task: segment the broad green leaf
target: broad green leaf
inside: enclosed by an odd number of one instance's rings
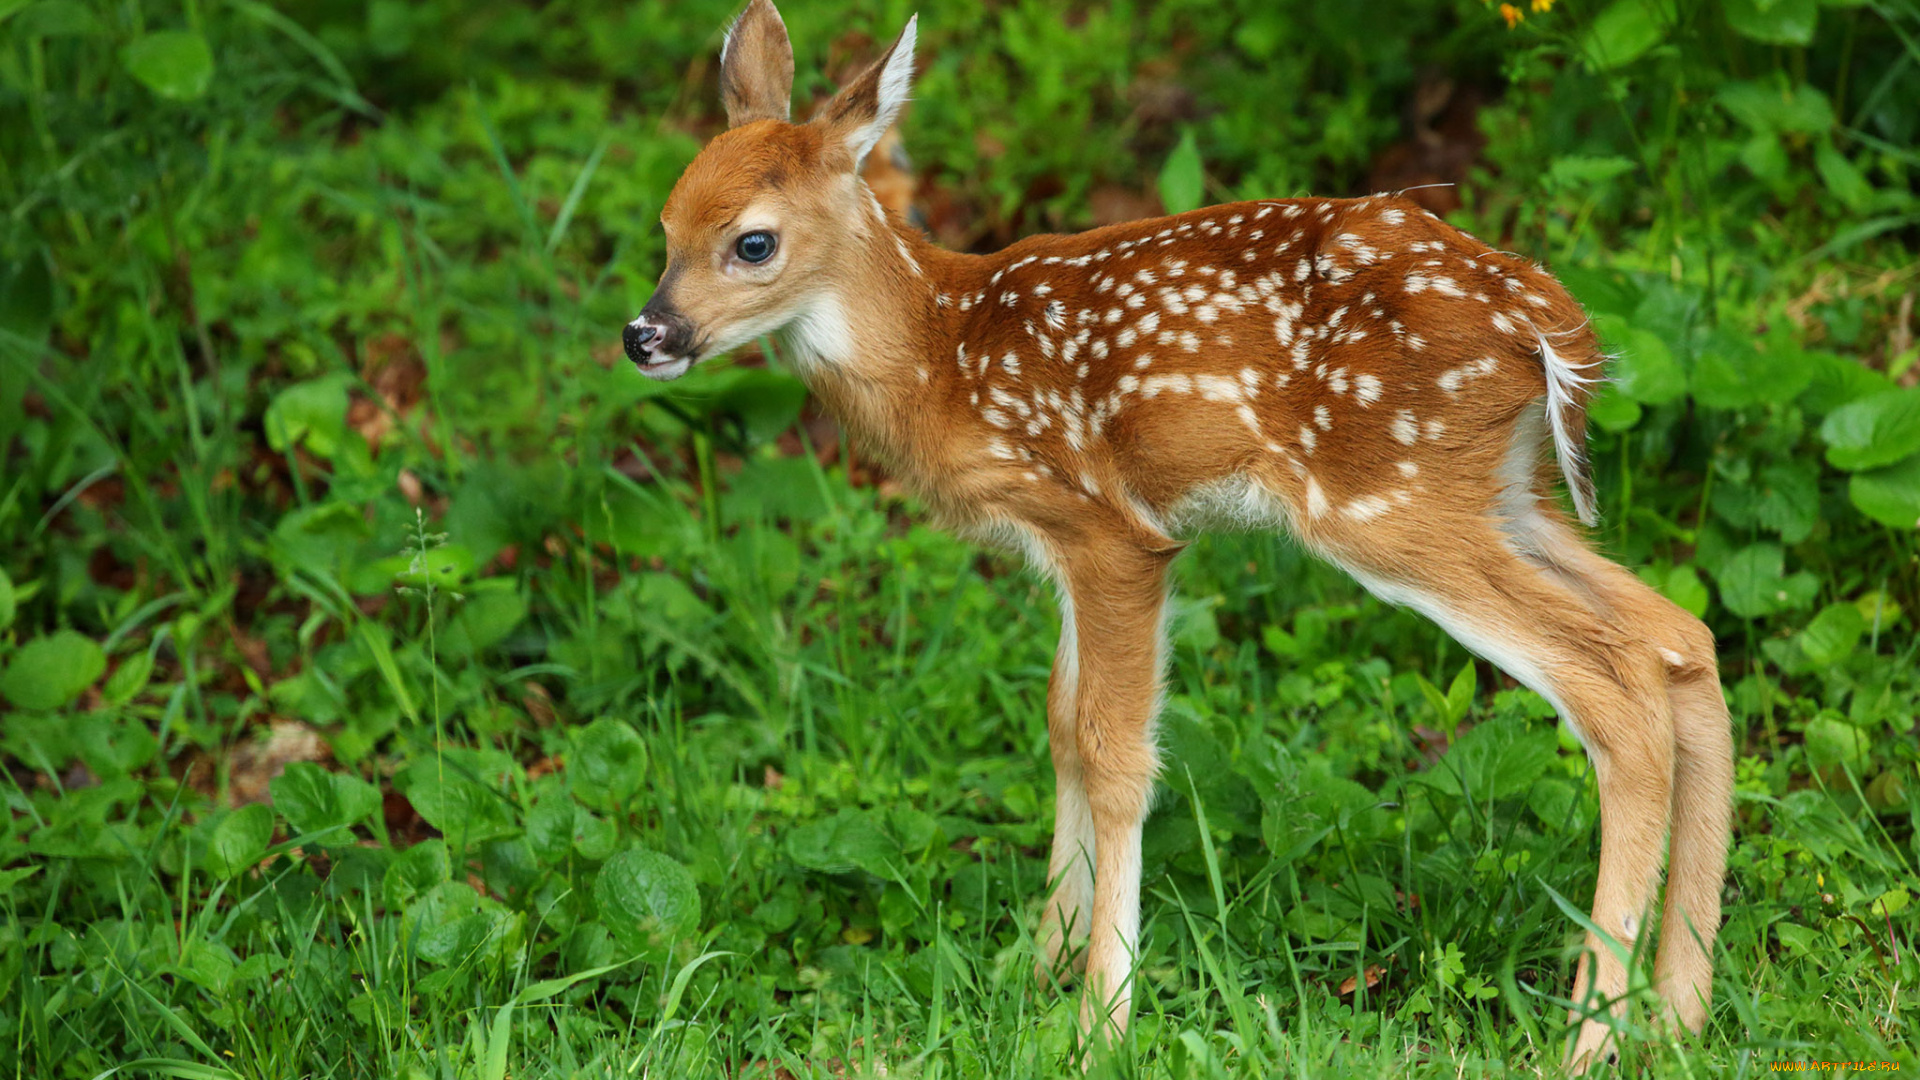
[[[60,630],[50,635],[34,639],[16,652],[0,677],[0,694],[20,708],[44,710],[61,708],[74,700],[105,672],[106,662],[105,654],[94,641],[72,630]]]
[[[266,805],[256,803],[235,810],[220,821],[213,830],[209,848],[203,856],[208,871],[221,878],[233,878],[255,864],[265,853],[271,841],[273,830],[273,813]]]
[[[1833,715],[1823,713],[1808,722],[1804,737],[1805,751],[1809,762],[1817,767],[1823,767],[1857,762],[1863,759],[1871,748],[1870,740],[1864,731]]]
[[[1893,389],[1893,384],[1880,372],[1867,367],[1856,359],[1818,351],[1801,352],[1800,360],[1811,372],[1810,382],[1799,398],[1799,404],[1816,416],[1822,416],[1846,404]]]
[[[749,443],[764,443],[777,437],[797,420],[807,400],[805,384],[788,372],[767,368],[739,368],[733,370],[725,384],[714,393],[713,412],[730,417],[739,424]]]
[[[572,844],[576,805],[563,793],[550,793],[527,810],[523,822],[525,836],[536,858],[547,864],[557,864],[565,859]]]
[[[1581,53],[1591,68],[1600,71],[1613,70],[1629,64],[1660,43],[1674,17],[1669,4],[1654,0],[1615,0],[1593,20],[1582,42]]]
[[[1854,603],[1835,603],[1823,608],[1799,635],[1800,648],[1813,663],[1825,666],[1835,664],[1845,659],[1853,650],[1866,628],[1866,621]]]
[[[15,885],[41,870],[43,865],[29,865],[10,870],[0,870],[0,899],[10,898]]]
[[[1792,163],[1782,136],[1774,131],[1755,132],[1743,145],[1739,154],[1739,159],[1757,179],[1770,184],[1778,184],[1786,179]]]
[[[632,848],[611,857],[602,868],[594,884],[593,895],[601,919],[628,954],[658,955],[677,941],[689,938],[697,932],[701,914],[700,899],[693,877],[685,867],[667,856],[644,848]]]
[[[3,569],[0,569],[0,631],[4,631],[11,626],[15,617],[17,608],[14,586],[10,578]]]
[[[159,740],[143,720],[115,717],[103,712],[91,712],[68,720],[78,755],[98,777],[122,777],[148,766],[159,750]]]
[[[1555,158],[1546,175],[1550,184],[1562,189],[1579,189],[1603,184],[1635,170],[1639,165],[1631,159],[1617,155],[1603,156],[1567,155]]]
[[[1816,149],[1815,166],[1827,190],[1850,209],[1859,211],[1873,198],[1873,188],[1857,166],[1828,141],[1822,141]]]
[[[1728,480],[1713,488],[1713,509],[1729,522],[1740,528],[1759,528],[1778,533],[1787,544],[1798,543],[1809,535],[1818,518],[1819,509],[1818,464],[1812,461],[1798,460],[1764,467],[1745,484]]]
[[[1779,922],[1772,925],[1773,932],[1789,955],[1811,956],[1821,954],[1827,951],[1820,932],[1804,925],[1788,922]]]
[[[1446,697],[1447,713],[1450,721],[1449,734],[1470,711],[1477,686],[1477,674],[1474,662],[1470,659],[1465,662],[1450,684]]]
[[[1421,675],[1416,675],[1417,684],[1424,700],[1433,713],[1437,727],[1450,732],[1455,722],[1450,715],[1446,695],[1434,684]]]
[[[1557,756],[1557,735],[1553,728],[1530,729],[1518,719],[1506,718],[1475,726],[1454,742],[1440,762],[1418,775],[1420,781],[1443,793],[1458,795],[1464,792],[1478,801],[1523,795],[1545,772]]]
[[[413,807],[451,842],[466,846],[513,834],[518,831],[511,818],[510,811],[503,797],[480,784],[447,770],[443,776],[435,760],[427,758],[416,761],[408,771],[411,782],[406,794]]]
[[[460,591],[465,582],[478,568],[478,561],[470,550],[457,543],[445,543],[422,552],[403,552],[378,561],[368,568],[368,573],[396,589],[410,589],[423,594],[430,589],[437,591]]]
[[[901,857],[901,846],[888,831],[881,816],[870,811],[845,809],[828,818],[808,823],[793,830],[788,838],[787,849],[794,861],[806,868],[824,872],[839,873],[860,869],[878,876],[891,876],[891,865]]]
[[[1679,565],[1662,570],[1650,568],[1641,571],[1642,578],[1655,587],[1662,595],[1696,617],[1705,616],[1709,601],[1709,594],[1696,569],[1691,565]]]
[[[529,610],[527,601],[516,585],[506,589],[484,587],[490,582],[509,579],[488,579],[480,583],[482,587],[468,593],[467,599],[459,608],[439,640],[443,652],[459,656],[472,657],[503,642],[525,619]]]
[[[1901,462],[1882,468],[1853,474],[1849,482],[1849,496],[1855,507],[1872,519],[1897,528],[1920,528],[1920,453]]]
[[[1876,628],[1883,631],[1898,624],[1903,611],[1902,607],[1889,595],[1883,591],[1875,590],[1861,595],[1855,602],[1869,630]]]
[[[269,785],[274,807],[286,819],[296,834],[304,834],[356,824],[381,808],[380,794],[376,788],[354,776],[330,772],[311,762],[295,762],[288,765],[282,775],[273,779]],[[354,838],[343,829],[329,838],[333,844],[351,844]]]
[[[204,95],[210,84],[214,69],[212,53],[205,39],[199,34],[187,31],[168,30],[150,33],[124,46],[120,54],[123,64],[131,74],[160,97],[175,100],[190,100]]]
[[[497,901],[481,896],[463,882],[449,881],[433,888],[410,906],[402,920],[403,935],[411,939],[421,959],[443,966],[475,962],[499,954],[504,944],[512,935],[520,917],[509,912]]]
[[[304,444],[309,451],[321,457],[331,458],[338,452],[347,432],[346,421],[349,379],[343,374],[333,374],[292,384],[281,390],[268,405],[264,417],[264,427],[269,446],[283,454],[296,445]]]
[[[154,666],[152,653],[142,650],[124,658],[103,685],[101,695],[104,703],[113,706],[124,705],[138,695],[149,683]]]
[[[1774,45],[1803,46],[1811,43],[1818,16],[1818,0],[1726,0],[1725,9],[1728,22],[1739,34],[1752,40]]]
[[[1604,339],[1613,344],[1620,354],[1610,367],[1609,374],[1622,397],[1642,405],[1659,405],[1675,400],[1687,391],[1687,375],[1675,358],[1667,340],[1651,330],[1631,325],[1627,320],[1613,317],[1595,319]]]
[[[1696,351],[1689,380],[1691,392],[1699,402],[1714,408],[1731,409],[1748,407],[1755,404],[1792,401],[1813,377],[1811,371],[1787,350],[1762,349],[1749,334],[1723,327],[1706,334]]]
[[[104,30],[102,23],[89,9],[88,5],[78,0],[42,0],[40,2],[24,5],[11,31],[16,39],[50,38],[97,35]]]
[[[618,830],[613,822],[596,814],[584,807],[570,804],[573,810],[572,827],[572,847],[582,858],[593,861],[603,860],[612,855],[618,843]]]
[[[1861,471],[1891,464],[1920,451],[1920,388],[1909,388],[1879,394],[1841,406],[1828,415],[1821,427],[1821,435],[1827,444],[1826,459],[1836,467],[1850,471]]]
[[[1610,380],[1602,384],[1588,402],[1587,413],[1589,419],[1605,432],[1616,433],[1629,430],[1637,425],[1643,414],[1641,406],[1622,392],[1616,381]]]
[[[1158,187],[1163,205],[1169,214],[1179,214],[1198,208],[1203,202],[1204,174],[1202,161],[1192,130],[1183,131],[1180,140],[1165,162],[1158,178]]]
[[[444,840],[430,839],[406,848],[385,872],[381,888],[383,900],[389,908],[404,908],[416,898],[451,880],[451,864],[449,852]]]
[[[1804,571],[1788,576],[1783,571],[1784,555],[1781,546],[1771,543],[1752,544],[1734,553],[1719,567],[1717,575],[1723,605],[1733,614],[1745,618],[1756,618],[1782,611],[1805,607],[1818,592],[1818,579]]]
[[[1810,85],[1751,80],[1726,83],[1715,93],[1714,98],[1733,117],[1752,130],[1771,134],[1786,133],[1813,135],[1824,133],[1833,127],[1835,118],[1829,99],[1818,89]]]
[[[602,718],[570,734],[572,747],[567,770],[568,782],[576,797],[584,804],[597,810],[610,811],[628,801],[645,784],[648,755],[644,742],[628,723],[610,718]]]

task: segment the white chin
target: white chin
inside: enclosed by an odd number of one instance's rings
[[[639,371],[648,378],[659,381],[670,381],[678,378],[685,374],[691,366],[691,360],[687,358],[667,358],[636,365]]]

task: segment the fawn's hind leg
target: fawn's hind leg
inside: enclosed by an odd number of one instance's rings
[[[1565,523],[1543,514],[1538,532],[1541,548],[1556,569],[1591,592],[1617,625],[1638,629],[1662,657],[1675,733],[1675,769],[1672,789],[1669,873],[1655,970],[1657,987],[1676,1024],[1697,1033],[1704,1025],[1710,1008],[1713,945],[1718,930],[1730,832],[1734,750],[1730,717],[1720,683],[1713,637],[1705,625],[1619,566],[1591,552]]]
[[[1592,922],[1615,943],[1630,950],[1641,934],[1658,884],[1674,776],[1674,727],[1663,660],[1637,627],[1622,625],[1599,610],[1584,590],[1535,558],[1524,557],[1514,531],[1492,515],[1432,514],[1416,529],[1318,537],[1322,547],[1379,597],[1415,608],[1436,621],[1455,638],[1552,702],[1580,735],[1594,766],[1601,806],[1601,850]],[[1609,943],[1590,934],[1575,982],[1576,1019],[1583,1018],[1569,1060],[1581,1072],[1611,1051],[1612,1025],[1584,1011],[1595,996],[1601,1009],[1619,1014],[1628,984],[1626,967]]]
[[[1055,822],[1048,872],[1048,894],[1040,928],[1036,976],[1042,984],[1053,984],[1071,953],[1074,968],[1084,969],[1086,954],[1073,948],[1072,937],[1087,934],[1089,909],[1093,898],[1095,849],[1093,820],[1085,785],[1076,727],[1079,660],[1074,608],[1070,593],[1062,591],[1062,631],[1048,690],[1047,704],[1049,749],[1056,776]]]
[[[1138,948],[1142,826],[1148,810],[1158,760],[1152,729],[1160,695],[1167,564],[1175,550],[1161,538],[1131,537],[1120,526],[1105,532],[1089,531],[1058,547],[1061,579],[1069,595],[1077,657],[1071,723],[1093,835],[1094,875],[1081,1019],[1082,1029],[1100,1038],[1125,1032],[1131,1015],[1131,975]]]

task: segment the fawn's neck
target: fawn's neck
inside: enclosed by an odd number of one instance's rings
[[[941,408],[954,377],[952,364],[938,363],[940,356],[951,357],[956,329],[951,297],[974,289],[991,274],[997,257],[955,253],[936,246],[917,230],[880,211],[876,203],[875,218],[834,264],[835,284],[784,330],[787,357],[800,377],[866,453],[877,456],[923,495],[934,495],[951,418]]]

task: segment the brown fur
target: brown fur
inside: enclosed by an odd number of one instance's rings
[[[1656,976],[1676,1022],[1696,1031],[1705,1020],[1729,821],[1732,743],[1706,627],[1594,551],[1552,503],[1558,473],[1540,460],[1557,420],[1565,478],[1584,494],[1585,385],[1603,361],[1580,307],[1544,269],[1481,244],[1401,198],[1245,202],[1067,236],[1033,236],[989,257],[944,252],[880,207],[854,173],[876,126],[898,109],[910,29],[887,57],[859,77],[810,125],[751,120],[715,139],[687,170],[665,207],[670,262],[656,303],[694,327],[700,358],[768,330],[784,330],[794,367],[847,428],[956,529],[1019,549],[1058,584],[1070,612],[1048,697],[1049,738],[1060,787],[1041,970],[1069,957],[1074,931],[1088,931],[1086,1026],[1126,1026],[1137,928],[1139,833],[1158,763],[1152,729],[1159,696],[1166,568],[1193,529],[1214,525],[1286,528],[1385,598],[1416,607],[1553,700],[1586,743],[1599,779],[1603,831],[1595,923],[1628,944],[1646,927],[1669,825],[1674,859]],[[1577,976],[1576,998],[1599,995],[1571,1051],[1581,1068],[1605,1052],[1627,975],[1613,952],[1594,940]],[[780,254],[763,266],[743,266],[729,252],[747,229],[775,230]],[[757,0],[733,32],[770,38],[778,16]]]

